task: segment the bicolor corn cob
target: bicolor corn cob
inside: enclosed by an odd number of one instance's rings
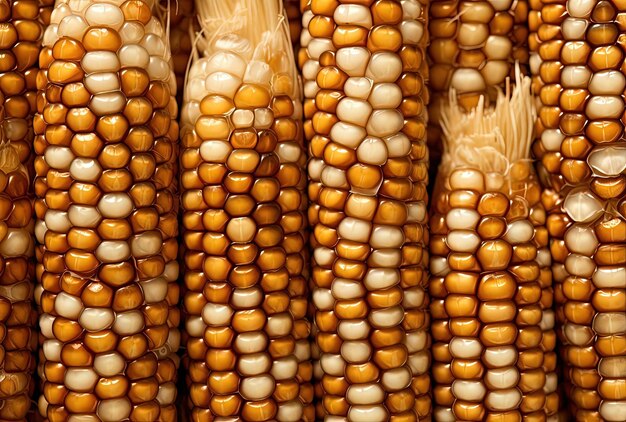
[[[33,140],[32,119],[35,112],[37,65],[43,29],[37,0],[10,1],[2,0],[0,6],[0,267],[0,420],[24,420],[31,407],[31,397],[34,392],[33,373],[35,369],[35,351],[38,338],[32,329],[36,322],[36,317],[32,304],[34,285],[34,223],[32,205],[32,144]]]
[[[301,94],[288,29],[281,0],[238,0],[234,1],[204,0],[196,3],[203,31],[187,80],[182,118],[181,183],[182,187],[184,263],[185,361],[190,420],[199,422],[222,418],[256,421],[314,421],[309,338],[310,324],[306,318],[307,306],[308,252],[306,246],[306,155],[303,142]]]
[[[541,5],[539,37],[544,42],[539,49],[539,76],[544,84],[540,97],[542,105],[540,126],[543,130],[535,149],[540,158],[544,177],[553,206],[548,225],[553,240],[551,247],[554,262],[555,296],[558,306],[557,314],[566,382],[566,390],[572,418],[583,421],[622,421],[626,412],[626,146],[624,142],[624,91],[626,84],[624,61],[624,40],[626,5],[618,1],[584,1],[577,0]]]
[[[449,88],[455,89],[458,94],[459,103],[467,110],[476,106],[481,95],[485,95],[487,100],[495,99],[498,87],[503,89],[506,77],[513,76],[514,65],[516,61],[522,64],[522,70],[528,62],[527,31],[528,4],[526,0],[508,0],[502,1],[480,0],[432,0],[429,13],[429,35],[431,40],[428,50],[428,56],[431,64],[429,86],[432,92],[432,99],[429,106],[429,144],[435,159],[439,156],[441,148],[441,133],[438,125],[441,107],[447,101]]]
[[[177,421],[175,404],[179,340],[177,233],[176,161],[178,130],[175,98],[176,86],[163,26],[153,14],[153,3],[144,1],[58,0],[43,38],[38,79],[37,114],[34,121],[36,188],[37,288],[35,297],[40,308],[41,349],[39,370],[43,391],[38,403],[40,413],[47,421]]]
[[[305,85],[305,134],[309,142],[309,218],[313,229],[312,296],[315,309],[316,343],[313,353],[319,400],[316,417],[332,421],[426,420],[431,417],[429,366],[430,362],[426,288],[428,253],[427,212],[428,154],[425,141],[427,92],[424,85],[428,72],[425,57],[427,4],[415,0],[341,1],[312,0],[303,14],[303,34],[301,41],[307,57],[302,66]]]
[[[466,115],[452,91],[449,103],[443,110],[444,151],[434,195],[430,248],[432,277],[430,282],[433,346],[433,368],[435,409],[434,416],[438,421],[493,421],[556,420],[559,404],[557,386],[553,300],[545,211],[541,199],[541,190],[529,157],[534,117],[529,78],[518,77],[516,87],[510,96],[500,93],[494,108],[485,108],[482,98],[476,108]]]

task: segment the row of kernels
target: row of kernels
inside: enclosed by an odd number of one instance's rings
[[[542,10],[544,6],[543,2],[540,0],[529,0],[528,23],[528,28],[529,34],[528,38],[529,60],[529,68],[532,79],[532,90],[537,96],[544,84],[539,73],[540,66],[543,60],[539,52],[539,50],[544,41],[539,35],[539,31],[543,24],[544,24]],[[541,101],[539,100],[535,102],[538,111],[541,109],[542,105]]]
[[[613,165],[619,168],[623,153],[618,150],[612,160],[605,160],[604,166],[599,164],[599,159],[594,160],[594,169],[584,161],[596,149],[602,150],[604,146],[594,148],[594,144],[612,143],[621,136],[622,125],[618,120],[621,116],[620,108],[623,77],[620,71],[622,54],[610,29],[615,27],[614,19],[615,9],[607,2],[600,2],[597,8],[600,12],[594,15],[595,23],[587,28],[584,17],[575,15],[565,18],[564,6],[558,18],[562,24],[566,40],[555,46],[544,45],[539,52],[563,63],[563,68],[554,66],[539,70],[543,78],[559,82],[563,89],[556,85],[541,95],[542,104],[552,106],[543,112],[541,121],[544,127],[560,125],[560,130],[551,130],[543,136],[539,151],[544,168],[551,174],[558,188],[564,183],[577,184],[594,175],[613,179],[605,181],[594,181],[593,187],[598,195],[606,197],[612,194],[621,195],[623,181],[608,168]],[[607,35],[595,36],[602,27]],[[565,112],[560,119],[559,112]]]
[[[554,158],[558,159],[562,136],[558,123],[558,98],[561,88],[559,84],[560,50],[563,44],[561,26],[564,19],[565,2],[544,2],[535,0],[530,2],[529,29],[530,69],[533,76],[533,91],[537,97],[538,118],[535,125],[536,140],[533,146],[533,153],[538,161],[539,177],[545,187],[560,187],[558,180],[549,175],[545,166],[555,165]],[[562,405],[558,386],[557,359],[554,349],[556,341],[554,327],[560,321],[559,314],[545,308],[541,324],[543,331],[542,349],[545,353],[543,367],[546,374],[546,381],[544,389],[546,393],[546,407],[548,417],[555,417]],[[538,260],[540,264],[551,264],[551,268],[542,268],[540,279],[544,291],[553,295],[558,308],[560,300],[559,287],[563,277],[559,257],[553,254],[555,242],[551,240],[548,250],[539,250]],[[544,212],[545,236],[538,236],[543,240],[548,238],[553,239],[557,233],[553,232],[558,206],[558,197],[555,192],[546,190],[540,197],[548,216]]]
[[[403,229],[406,242],[403,249],[404,256],[408,255],[413,257],[404,261],[405,266],[400,285],[404,290],[405,323],[402,325],[406,332],[405,344],[411,360],[410,368],[413,374],[411,390],[416,396],[416,412],[419,420],[432,417],[432,405],[430,367],[432,362],[430,350],[431,341],[428,329],[431,321],[427,310],[430,302],[428,292],[429,236],[427,208],[428,202],[427,188],[429,181],[429,152],[426,145],[428,116],[426,107],[430,100],[429,91],[425,84],[430,74],[426,56],[426,47],[430,41],[428,26],[428,4],[423,2],[402,2],[404,20],[401,26],[403,45],[399,52],[403,65],[403,72],[398,82],[403,98],[398,108],[404,117],[405,122],[402,132],[411,140],[411,150],[409,154],[412,164],[410,175],[413,191],[408,205],[408,217]],[[384,170],[388,175],[397,175],[394,170],[390,167]]]
[[[300,48],[297,53],[297,59],[298,67],[301,71],[304,97],[303,102],[303,122],[304,136],[308,146],[308,158],[312,155],[311,143],[315,133],[312,123],[313,117],[317,111],[316,101],[317,87],[316,80],[320,67],[319,59],[323,47],[318,48],[314,46],[309,50],[310,43],[316,44],[320,42],[308,31],[309,23],[313,20],[314,15],[311,9],[311,1],[303,0],[300,2],[301,22],[301,31],[299,37]],[[309,306],[309,317],[311,325],[310,336],[310,348],[312,368],[312,380],[314,389],[315,411],[315,418],[324,418],[327,413],[322,400],[324,389],[321,382],[324,374],[320,364],[320,351],[315,340],[318,331],[315,316],[316,311],[314,306]],[[319,180],[315,181],[307,171],[307,191],[310,204],[307,215],[309,224],[312,228],[317,223],[319,206],[314,205],[321,189],[321,184]],[[313,250],[316,246],[315,236],[311,235],[309,239]],[[311,279],[315,278],[315,272],[312,260]],[[326,45],[329,49],[334,49],[331,43]],[[314,289],[314,281],[309,285]],[[322,145],[328,141],[322,141]],[[314,57],[311,53],[315,53]]]
[[[298,363],[296,376],[290,383],[298,383],[298,396],[281,393],[288,390],[289,383],[280,383],[277,398],[280,402],[279,409],[296,408],[298,412],[288,412],[294,416],[298,415],[303,420],[314,420],[312,376],[313,371],[310,352],[310,338],[311,330],[308,299],[309,295],[308,279],[309,275],[309,252],[306,245],[308,239],[306,186],[307,180],[305,170],[307,157],[303,139],[301,106],[298,99],[293,99],[286,95],[276,95],[270,104],[274,119],[273,128],[277,136],[277,144],[276,153],[281,163],[277,175],[281,188],[277,202],[282,210],[281,225],[284,235],[281,246],[287,255],[285,266],[290,276],[287,291],[289,298],[289,312],[293,320],[292,334],[294,341],[293,355]]]
[[[532,7],[539,12],[540,18],[536,32],[535,40],[531,44],[536,46],[538,60],[531,69],[541,81],[541,87],[536,90],[541,106],[538,110],[537,129],[538,140],[535,144],[533,149],[536,157],[540,160],[540,175],[545,185],[560,190],[563,184],[562,178],[558,174],[561,157],[561,143],[564,137],[559,126],[559,98],[562,88],[560,84],[561,67],[562,67],[560,54],[564,41],[561,27],[567,15],[565,2],[556,2],[545,4],[539,2]]]
[[[559,345],[561,345],[559,357],[560,361],[565,362],[564,366],[561,370],[559,375],[563,377],[566,382],[564,387],[565,393],[563,396],[568,396],[567,391],[571,385],[569,383],[571,371],[577,372],[577,369],[570,366],[566,356],[566,352],[569,342],[564,335],[563,327],[565,323],[564,306],[567,300],[564,294],[564,284],[569,276],[565,266],[565,261],[567,257],[567,250],[565,247],[563,239],[568,228],[571,224],[569,217],[563,212],[562,205],[563,199],[559,193],[550,189],[545,189],[542,195],[542,200],[548,212],[548,217],[546,223],[546,227],[551,240],[550,245],[550,251],[552,259],[552,271],[553,279],[554,299],[556,306],[555,315]],[[595,370],[587,369],[586,371],[590,374]]]
[[[539,183],[532,167],[527,163],[518,163],[512,167],[510,172],[512,180],[510,188],[513,193],[522,197],[528,202],[528,219],[534,227],[534,233],[532,244],[536,249],[535,261],[539,271],[537,279],[541,292],[537,305],[541,310],[541,317],[538,321],[527,318],[532,312],[520,313],[516,320],[519,325],[537,325],[542,332],[541,340],[538,346],[543,357],[540,367],[536,367],[528,372],[543,378],[543,384],[542,391],[536,391],[533,395],[535,400],[534,405],[539,404],[541,399],[545,399],[543,403],[546,416],[550,419],[556,418],[562,404],[560,396],[557,390],[558,384],[556,344],[557,339],[555,327],[554,300],[554,293],[552,281],[551,260],[549,248],[549,236],[547,226],[547,210],[550,205],[545,203],[541,195]],[[525,394],[529,389],[524,387],[526,383],[522,382],[522,390]],[[531,407],[525,404],[528,396],[524,396],[522,406]],[[527,256],[520,259],[527,259],[532,256]],[[529,400],[534,400],[532,396]]]

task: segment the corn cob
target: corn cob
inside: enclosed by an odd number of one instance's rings
[[[526,0],[508,0],[501,2],[482,0],[433,0],[430,8],[429,29],[431,42],[427,52],[431,65],[429,86],[432,91],[432,99],[429,106],[429,145],[435,158],[439,158],[441,133],[438,125],[442,103],[447,101],[449,88],[455,89],[458,94],[460,104],[468,110],[476,106],[481,95],[485,95],[487,100],[495,98],[498,87],[502,88],[506,78],[514,74],[514,62],[519,62],[524,70],[528,62],[527,29],[528,4]]]
[[[434,194],[430,249],[432,278],[430,284],[433,343],[435,418],[440,421],[492,421],[555,420],[558,407],[555,345],[556,339],[553,323],[550,259],[544,208],[541,200],[541,190],[529,158],[534,118],[529,78],[518,77],[517,85],[510,97],[499,94],[494,108],[485,108],[482,98],[475,110],[465,114],[453,91],[442,113],[442,128],[444,132],[444,153]]]
[[[169,23],[170,27],[169,42],[172,58],[173,68],[176,76],[177,88],[177,98],[179,105],[182,105],[184,82],[186,73],[193,44],[192,35],[197,26],[197,19],[195,13],[194,0],[176,0],[169,11]],[[170,0],[160,0],[162,8],[167,9]]]
[[[58,0],[44,35],[38,79],[37,115],[34,120],[36,237],[38,242],[35,298],[40,308],[41,347],[39,373],[44,387],[38,403],[40,413],[47,421],[176,421],[176,377],[178,361],[179,334],[177,241],[176,154],[177,127],[176,86],[163,26],[153,14],[151,1],[133,0],[114,2],[95,0]]]
[[[428,237],[426,221],[428,155],[425,140],[427,93],[423,84],[428,72],[425,59],[427,5],[414,0],[398,1],[334,1],[312,0],[303,15],[303,34],[301,41],[307,57],[302,66],[305,83],[305,134],[309,142],[309,195],[311,202],[309,216],[313,231],[311,241],[314,252],[312,274],[316,329],[316,343],[314,350],[318,396],[317,417],[332,421],[427,420],[431,414],[429,369],[427,298],[425,293]]]
[[[534,150],[541,159],[542,169],[552,205],[548,227],[553,240],[551,245],[560,338],[566,378],[566,390],[570,405],[571,417],[581,421],[622,421],[626,410],[626,187],[626,149],[623,142],[625,69],[623,65],[624,23],[626,5],[618,1],[561,1],[556,4],[542,4],[541,20],[545,22],[544,38],[554,40],[539,49],[541,62],[539,75],[543,83],[541,121],[543,132]]]
[[[310,324],[306,319],[307,303],[308,254],[306,244],[306,157],[302,134],[300,89],[286,21],[281,0],[239,0],[228,2],[209,0],[196,3],[203,32],[188,76],[182,118],[181,175],[184,237],[184,298],[187,383],[189,391],[188,403],[191,421],[206,421],[215,418],[241,419],[251,421],[313,421],[309,336]]]
[[[30,398],[34,391],[32,375],[35,369],[35,351],[38,339],[32,329],[36,322],[36,316],[32,304],[34,285],[34,226],[30,184],[32,173],[32,144],[33,140],[32,119],[35,109],[37,62],[43,30],[39,15],[39,5],[36,0],[1,1],[0,6],[0,266],[0,420],[24,420],[31,407]]]

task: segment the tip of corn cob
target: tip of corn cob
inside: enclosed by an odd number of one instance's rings
[[[198,3],[198,14],[202,31],[197,41],[196,49],[203,51],[202,57],[208,57],[219,51],[231,52],[235,51],[245,61],[249,63],[244,79],[248,82],[270,85],[274,94],[281,95],[288,95],[294,98],[299,98],[298,76],[290,40],[288,21],[284,13],[283,1],[279,0],[260,1],[256,0],[241,0],[225,3],[220,0],[210,0]],[[276,78],[275,75],[287,75],[289,78]]]
[[[522,75],[518,66],[516,70],[516,81],[512,91],[508,79],[505,93],[499,89],[495,105],[489,107],[485,106],[485,98],[481,97],[476,107],[466,113],[458,99],[454,89],[449,90],[449,100],[442,105],[441,116],[441,125],[443,132],[443,144],[444,150],[440,167],[440,174],[445,177],[456,169],[465,167],[474,168],[487,174],[494,173],[500,176],[507,176],[512,165],[516,163],[530,158],[530,148],[533,138],[533,129],[536,113],[533,97],[531,93],[531,78]]]

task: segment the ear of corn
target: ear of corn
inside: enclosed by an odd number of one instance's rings
[[[34,223],[32,205],[32,144],[33,140],[32,119],[35,109],[37,63],[45,16],[40,16],[40,4],[35,0],[8,1],[2,0],[0,6],[0,257],[0,420],[24,420],[31,407],[31,397],[34,392],[33,373],[35,369],[35,354],[37,335],[32,331],[37,319],[32,304],[34,286]]]
[[[440,0],[433,0],[430,9],[429,29],[431,41],[428,50],[431,67],[429,85],[432,92],[432,100],[429,107],[429,146],[435,159],[439,159],[441,134],[438,124],[442,105],[447,101],[449,88],[455,89],[458,94],[459,103],[467,110],[476,106],[481,95],[486,95],[487,101],[495,99],[497,87],[504,88],[505,78],[514,76],[514,64],[519,61],[523,70],[528,62],[527,30],[528,4],[526,0],[517,1],[509,0],[502,1],[466,0],[462,1]]]
[[[37,84],[39,90],[34,125],[36,215],[37,259],[37,288],[35,296],[40,309],[41,346],[39,372],[43,391],[38,403],[40,415],[50,421],[176,421],[176,377],[178,362],[179,333],[177,241],[176,154],[176,84],[169,62],[170,56],[162,24],[153,14],[153,3],[141,0],[115,1],[58,0],[44,35]]]
[[[307,305],[308,255],[306,245],[305,151],[302,134],[300,90],[288,29],[281,1],[240,0],[228,2],[210,0],[196,3],[203,32],[187,80],[182,118],[181,174],[184,238],[184,297],[187,382],[189,393],[187,403],[192,421],[206,421],[215,418],[252,420],[313,421],[309,336],[310,324],[306,319]]]
[[[558,305],[557,311],[567,394],[572,418],[585,421],[593,420],[616,421],[623,420],[626,408],[626,265],[626,149],[623,142],[624,126],[624,86],[623,17],[626,5],[610,1],[570,1],[538,4],[540,23],[538,30],[540,67],[534,69],[543,84],[540,97],[542,104],[540,126],[543,130],[535,148],[539,157],[552,206],[548,226],[552,240],[551,248],[554,261],[555,295]]]
[[[309,195],[311,203],[309,216],[313,229],[311,244],[313,248],[312,299],[315,308],[316,342],[313,353],[319,400],[316,417],[329,421],[424,420],[431,418],[427,300],[425,292],[428,234],[426,228],[426,194],[428,153],[425,145],[426,103],[428,98],[424,83],[428,73],[425,58],[427,5],[414,0],[398,1],[334,1],[312,0],[303,14],[302,63],[305,97],[305,133],[309,143]]]
[[[554,321],[549,252],[544,208],[541,202],[541,190],[529,158],[529,152],[534,118],[529,78],[519,79],[510,97],[499,94],[494,108],[485,108],[482,98],[477,108],[465,114],[452,91],[449,104],[443,109],[444,153],[435,190],[431,223],[431,279],[430,286],[433,342],[435,418],[440,421],[470,420],[481,421],[555,420],[558,409]]]

